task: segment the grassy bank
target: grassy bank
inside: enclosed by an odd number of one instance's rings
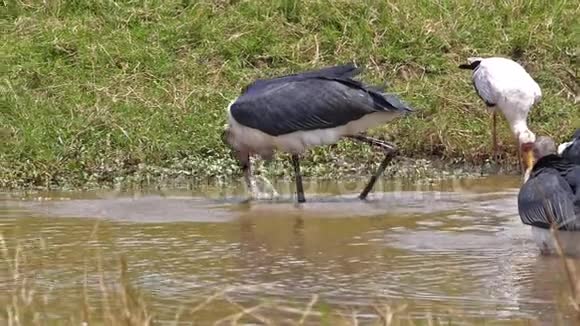
[[[578,126],[577,90],[578,5],[572,1],[385,1],[216,0],[212,1],[110,1],[19,0],[1,2],[0,66],[2,70],[0,89],[0,187],[71,185],[161,176],[211,177],[236,175],[238,169],[220,139],[227,105],[252,79],[351,61],[367,67],[362,79],[387,85],[420,111],[414,115],[373,131],[395,141],[405,156],[456,159],[478,164],[490,157],[490,119],[472,88],[469,73],[455,68],[469,56],[503,55],[521,61],[544,89],[544,100],[530,117],[530,125],[537,133],[551,135],[562,141]],[[331,170],[348,171],[358,165],[371,165],[370,151],[344,141],[331,152],[328,148],[313,149],[305,163],[305,175],[324,175]],[[516,147],[504,122],[500,132],[507,163],[513,164]]]

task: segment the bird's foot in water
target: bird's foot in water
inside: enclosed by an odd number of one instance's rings
[[[277,194],[270,193],[258,191],[250,191],[246,199],[242,200],[241,204],[242,203],[246,204],[252,202],[252,201],[269,200],[273,200],[277,198]]]
[[[276,190],[270,181],[270,180],[263,176],[259,176],[259,178],[263,186],[264,186],[269,190],[266,192],[262,192],[258,191],[260,199],[276,199],[280,197],[279,193]]]
[[[272,200],[277,198],[280,196],[276,193],[274,193],[264,192],[259,191],[257,192],[251,193],[248,199],[249,200]]]
[[[261,181],[261,185],[266,187],[269,190],[265,191],[260,190],[264,187],[258,187],[255,181],[253,183],[251,188],[249,192],[249,196],[248,200],[272,200],[276,199],[280,197],[279,193],[276,190],[272,185],[269,180],[264,177],[258,176],[259,180]]]

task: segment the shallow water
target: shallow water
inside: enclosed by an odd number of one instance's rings
[[[301,205],[294,204],[291,184],[275,183],[282,197],[271,201],[244,202],[244,192],[240,186],[219,187],[209,185],[186,189],[138,191],[50,192],[28,194],[6,193],[0,196],[0,229],[12,253],[18,241],[26,258],[21,268],[33,271],[35,292],[46,294],[45,307],[51,318],[61,318],[77,312],[87,269],[94,272],[98,252],[104,257],[105,265],[119,255],[127,257],[131,279],[146,295],[159,320],[172,320],[179,307],[233,285],[229,296],[241,304],[268,298],[289,306],[306,305],[314,293],[328,305],[338,307],[359,307],[361,311],[376,301],[406,302],[409,315],[420,318],[428,313],[437,316],[459,315],[470,318],[513,319],[532,319],[552,323],[560,307],[567,284],[558,258],[540,256],[530,237],[530,230],[521,224],[517,215],[516,198],[520,179],[513,177],[492,177],[423,184],[392,182],[379,183],[366,203],[355,198],[365,181],[306,183],[307,202]],[[10,275],[7,268],[0,270],[0,286],[6,289]],[[88,272],[88,287],[98,292],[98,279]]]

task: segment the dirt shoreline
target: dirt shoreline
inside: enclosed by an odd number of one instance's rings
[[[96,175],[85,180],[81,180],[65,176],[54,183],[36,184],[19,180],[0,180],[0,191],[6,192],[17,191],[34,191],[63,190],[70,191],[79,190],[112,189],[183,188],[193,189],[202,185],[221,185],[242,182],[242,177],[235,165],[229,164],[225,166],[223,174],[216,173],[211,176],[196,173],[176,166],[167,168],[141,164],[128,174],[121,170],[106,179]],[[501,175],[516,176],[520,175],[519,168],[512,164],[486,161],[482,165],[438,158],[421,159],[398,156],[387,167],[382,177],[385,181],[395,179],[418,183],[432,182],[436,180],[459,178],[475,178],[493,175]],[[317,164],[307,165],[303,170],[304,180],[330,180],[339,178],[345,181],[367,178],[378,166],[380,160],[378,156],[372,163],[356,163],[346,162],[327,164]],[[269,163],[258,159],[253,162],[253,173],[271,179],[289,181],[293,179],[293,173],[286,160],[277,159]]]

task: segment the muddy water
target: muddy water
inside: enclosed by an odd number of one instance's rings
[[[179,307],[231,286],[230,297],[241,303],[266,298],[305,306],[314,293],[330,307],[359,307],[361,311],[376,301],[405,302],[411,316],[446,315],[451,310],[470,318],[542,320],[551,325],[561,304],[566,282],[558,259],[540,256],[530,237],[529,229],[521,225],[517,215],[516,198],[519,178],[495,177],[422,184],[395,182],[380,184],[365,203],[355,197],[365,181],[306,183],[307,203],[298,205],[293,202],[291,184],[275,183],[282,198],[244,203],[244,192],[241,186],[204,186],[144,191],[53,192],[2,194],[0,205],[0,229],[12,254],[18,242],[26,258],[21,268],[33,272],[35,292],[44,294],[44,309],[54,319],[77,313],[84,282],[97,293],[98,281],[89,274],[95,271],[97,252],[103,257],[105,265],[119,255],[126,256],[132,282],[145,293],[159,320],[171,320]],[[11,272],[4,266],[0,271],[0,286],[7,287]]]

